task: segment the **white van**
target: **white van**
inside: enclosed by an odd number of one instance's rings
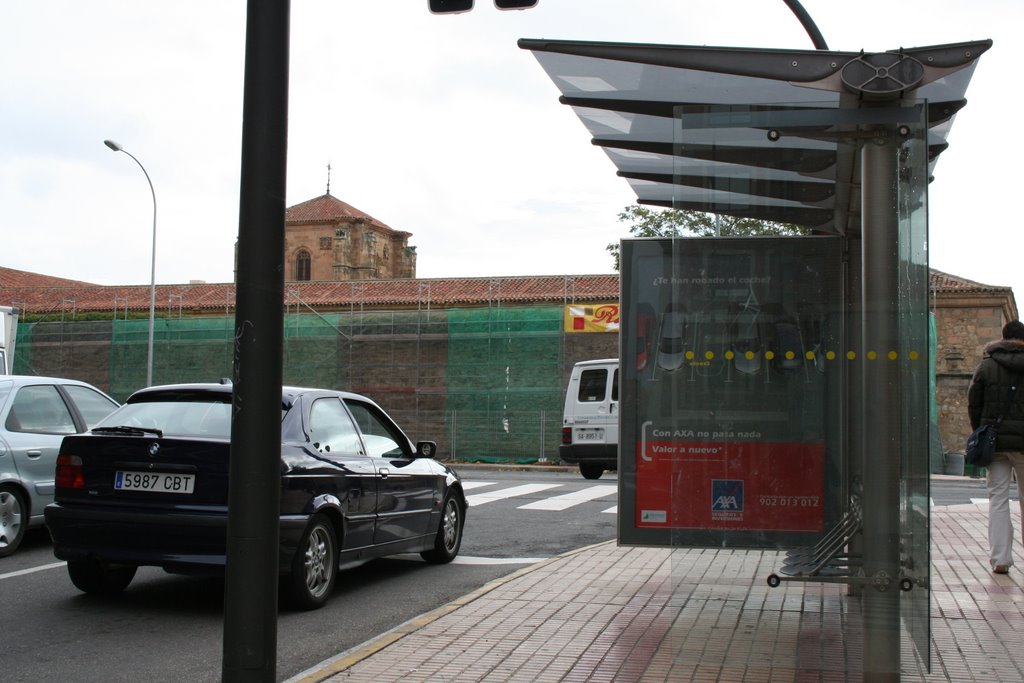
[[[559,456],[564,463],[578,464],[582,476],[588,479],[598,479],[605,470],[617,470],[618,458],[619,411],[618,406],[618,358],[578,362],[573,368],[567,388],[563,416],[562,442],[559,448]]]

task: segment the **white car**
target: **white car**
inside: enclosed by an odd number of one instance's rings
[[[0,558],[12,554],[22,542],[27,529],[44,524],[43,509],[54,497],[56,460],[64,435],[84,433],[118,407],[118,403],[97,388],[82,381],[46,377],[2,375],[0,379]]]

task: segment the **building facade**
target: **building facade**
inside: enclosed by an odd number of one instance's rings
[[[967,415],[967,391],[974,370],[982,359],[985,345],[1000,338],[1003,324],[1019,318],[1012,288],[987,285],[933,270],[931,275],[932,305],[936,327],[936,356],[935,360],[937,417],[944,452],[963,452],[965,438],[972,432]]]
[[[409,278],[416,278],[416,249],[408,244],[411,233],[392,229],[377,219],[328,194],[286,208],[285,243],[285,279],[290,282],[328,282]]]

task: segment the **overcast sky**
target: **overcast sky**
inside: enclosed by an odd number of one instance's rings
[[[605,246],[628,232],[615,218],[636,197],[569,108],[557,102],[558,92],[531,54],[515,45],[520,37],[812,49],[811,40],[782,0],[543,0],[530,11],[500,12],[484,0],[470,14],[431,16],[424,0],[296,0],[292,1],[288,206],[324,194],[331,163],[331,193],[394,228],[412,233],[421,277],[612,273]],[[154,183],[158,207],[157,282],[231,281],[238,219],[245,13],[244,1],[12,0],[0,4],[0,266],[105,284],[149,284],[152,202],[145,177],[130,157],[107,150],[102,140],[115,139],[142,162]],[[1024,33],[1024,3],[1019,0],[802,0],[832,49],[878,51],[991,38],[995,46],[981,58],[930,188],[932,267],[1024,294],[1019,210],[1011,199],[1022,191],[1016,164],[1023,154],[1016,115],[1024,109],[1017,48]]]

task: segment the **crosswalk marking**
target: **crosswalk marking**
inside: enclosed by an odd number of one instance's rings
[[[537,501],[521,506],[517,509],[530,510],[538,510],[559,511],[595,499],[613,495],[617,490],[617,486],[607,485],[598,485]]]
[[[561,511],[577,505],[603,498],[614,498],[617,493],[617,485],[595,485],[559,495],[546,496],[520,506],[516,509],[542,511]],[[491,491],[484,491],[466,496],[469,503],[474,506],[517,497],[525,497],[551,489],[564,488],[564,484],[525,484],[512,486]],[[463,480],[463,489],[469,491],[499,485],[496,481]],[[966,505],[989,506],[989,498],[971,497]],[[618,505],[601,510],[601,514],[618,514]],[[929,497],[929,505],[936,506],[935,500]],[[1015,492],[1011,497],[1011,502],[1016,503]]]
[[[464,490],[470,490],[481,487],[493,485],[496,482],[478,481],[467,481],[463,480],[462,485]]]
[[[498,490],[475,494],[466,497],[471,506],[476,506],[495,501],[518,496],[527,495],[553,488],[560,487],[560,484],[527,484]]]
[[[617,484],[591,486],[559,495],[555,495],[521,505],[516,509],[547,511],[561,511],[577,505],[602,498],[614,498],[617,493]],[[529,496],[549,489],[562,488],[564,484],[524,484],[496,490],[476,493],[466,497],[472,506],[511,498]],[[499,485],[496,481],[463,480],[462,484],[465,491],[469,491]],[[963,505],[989,506],[988,497],[971,497]],[[600,511],[604,514],[618,514],[618,505],[614,505]],[[1016,492],[1011,494],[1011,503],[1016,503]],[[934,507],[936,503],[933,498],[929,498],[929,504]]]

